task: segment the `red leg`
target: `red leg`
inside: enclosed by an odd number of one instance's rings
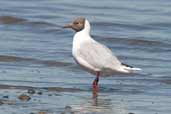
[[[95,80],[93,82],[93,96],[96,97],[97,97],[97,95],[99,88],[98,84],[99,80],[100,72],[97,72]]]
[[[100,73],[100,72],[97,72],[95,80],[93,82],[93,88],[99,87],[98,86],[99,79]]]

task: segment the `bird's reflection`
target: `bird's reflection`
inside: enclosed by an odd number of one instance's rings
[[[75,114],[125,114],[125,112],[127,112],[126,104],[114,97],[110,95],[108,97],[108,94],[104,94],[99,92],[99,93],[96,94],[96,96],[94,96],[94,92],[92,96],[87,98],[87,96],[85,99],[85,97],[81,99],[79,103],[72,106],[72,108],[74,111],[75,112],[79,112]],[[116,100],[118,101],[115,101]]]
[[[93,94],[93,99],[97,99],[99,90],[99,88],[93,88],[92,92]]]
[[[102,108],[102,109],[106,108],[110,109],[112,105],[112,100],[109,98],[102,98],[102,96],[98,96],[98,92],[95,97],[93,93],[93,97],[92,98],[89,102],[92,107],[98,108]]]
[[[87,98],[81,99],[80,103],[78,104],[73,105],[69,106],[66,106],[64,112],[60,113],[63,114],[128,114],[128,112],[126,104],[121,102],[122,101],[113,102],[111,98],[107,98],[107,96],[100,96],[99,94],[99,96]]]
[[[72,102],[66,106],[63,113],[61,114],[128,114],[128,104],[127,100],[124,100],[125,96],[121,94],[118,94],[118,92],[116,92],[116,95],[112,89],[107,90],[104,88],[100,88],[100,91],[95,91],[94,89],[92,92],[90,88],[90,91],[86,91],[79,93],[74,93],[74,95],[72,97],[74,98],[74,102]]]

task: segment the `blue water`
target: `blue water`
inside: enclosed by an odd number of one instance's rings
[[[56,91],[51,91],[51,94],[60,94],[56,96],[55,95],[49,96],[47,91],[43,89],[44,94],[40,96],[35,95],[31,101],[22,103],[18,101],[13,105],[0,105],[0,113],[17,114],[28,114],[32,112],[36,113],[40,110],[44,110],[49,114],[59,114],[63,112],[66,106],[70,106],[72,111],[76,114],[126,114],[130,113],[141,114],[170,114],[171,110],[171,91],[171,69],[171,37],[171,1],[167,0],[143,0],[139,1],[133,0],[111,0],[107,1],[89,0],[85,1],[73,0],[25,0],[0,0],[0,17],[0,84],[4,85],[19,86],[29,86],[41,88],[53,87],[68,88],[72,89],[77,88],[81,91],[73,92],[67,90],[62,92]],[[63,29],[62,26],[72,21],[76,18],[81,16],[86,17],[91,23],[91,34],[96,40],[108,46],[119,58],[123,62],[143,69],[143,71],[133,76],[113,76],[100,79],[100,91],[97,99],[92,98],[91,84],[95,77],[81,69],[74,61],[71,54],[72,44],[72,38],[74,34],[73,30]],[[17,99],[17,95],[26,91],[20,90],[0,89],[0,98],[4,95],[8,94],[12,100]]]

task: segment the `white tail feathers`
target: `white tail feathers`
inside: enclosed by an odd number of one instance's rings
[[[139,68],[135,68],[126,64],[123,64],[122,62],[122,67],[124,72],[127,73],[131,73],[135,71],[141,71],[143,69]]]
[[[134,71],[141,71],[143,69],[139,68],[135,68],[131,67],[133,68],[129,67],[125,67],[124,65],[124,69],[131,72]]]
[[[131,68],[131,70],[135,71],[139,71],[143,69],[139,68]]]
[[[135,73],[137,71],[141,71],[143,69],[139,68],[135,68],[125,67],[124,65],[123,71],[126,73]]]

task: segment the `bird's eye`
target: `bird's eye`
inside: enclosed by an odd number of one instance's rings
[[[75,25],[76,23],[76,25],[80,23],[78,22],[74,22]]]

